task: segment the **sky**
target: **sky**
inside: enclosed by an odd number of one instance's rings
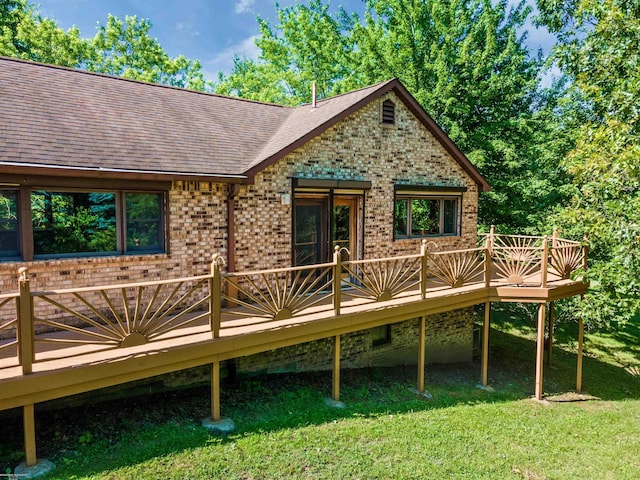
[[[166,52],[173,57],[183,54],[187,58],[200,60],[206,79],[215,80],[218,72],[230,73],[235,55],[257,58],[259,52],[254,41],[259,32],[256,16],[266,19],[273,25],[277,24],[274,0],[33,0],[39,7],[40,15],[52,18],[65,30],[77,25],[83,37],[94,37],[97,22],[104,24],[109,13],[123,18],[127,15],[136,15],[140,18],[149,18],[153,26],[150,31],[151,36],[157,38]],[[553,37],[545,30],[536,29],[533,25],[528,25],[528,43],[534,53],[541,47],[546,53],[553,43]],[[363,13],[363,0],[331,0],[332,10],[342,6],[349,12]],[[283,7],[294,4],[296,0],[279,0],[278,4]]]

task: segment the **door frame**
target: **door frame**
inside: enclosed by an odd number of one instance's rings
[[[364,250],[364,218],[366,193],[364,189],[344,190],[329,188],[297,188],[293,186],[291,197],[291,264],[296,265],[296,206],[302,204],[313,204],[323,200],[327,202],[323,219],[323,238],[322,253],[324,257],[323,262],[332,262],[334,218],[334,205],[350,205],[350,243],[349,250],[351,254],[350,259],[357,259],[362,258]]]

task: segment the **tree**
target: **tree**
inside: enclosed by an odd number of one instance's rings
[[[98,25],[98,31],[90,43],[92,51],[85,63],[86,68],[91,71],[151,82],[198,90],[204,90],[208,85],[202,73],[200,64],[197,60],[193,61],[187,59],[182,55],[172,58],[164,51],[157,39],[150,37],[149,32],[152,25],[148,19],[139,19],[135,16],[126,16],[124,20],[110,14],[105,25]]]
[[[0,55],[71,67],[78,67],[87,56],[89,52],[89,45],[87,41],[81,38],[79,30],[75,27],[65,31],[57,26],[53,20],[41,17],[33,5],[24,0],[0,0]]]
[[[95,72],[198,90],[212,89],[210,82],[206,81],[197,60],[190,60],[181,55],[171,59],[156,39],[150,37],[151,22],[147,19],[140,20],[135,17],[126,17],[124,21],[110,14],[105,25],[99,25],[95,37],[91,39],[82,38],[78,29],[74,27],[66,31],[58,27],[54,20],[41,17],[34,5],[25,0],[0,0],[0,55],[88,70]]]
[[[640,309],[640,179],[640,73],[640,3],[632,0],[574,0],[560,4],[551,0],[539,0],[540,21],[558,34],[559,41],[554,51],[554,57],[573,82],[573,94],[581,97],[580,107],[590,112],[583,124],[577,128],[575,148],[564,158],[564,164],[572,176],[574,194],[570,205],[561,211],[557,218],[568,232],[588,232],[591,246],[591,261],[588,274],[594,288],[583,305],[582,314],[592,324],[600,325],[628,319]]]
[[[492,184],[494,190],[480,200],[480,220],[484,225],[497,224],[501,231],[522,231],[537,226],[564,195],[558,183],[562,179],[557,166],[540,150],[551,130],[545,117],[534,113],[541,108],[540,101],[554,98],[540,96],[538,74],[542,65],[541,58],[531,58],[524,43],[525,37],[517,34],[531,11],[522,1],[513,8],[504,0],[496,3],[489,0],[367,0],[364,20],[341,9],[333,16],[322,0],[314,0],[306,4],[278,10],[279,25],[276,29],[261,19],[261,35],[256,42],[261,51],[258,61],[237,58],[234,69],[228,77],[221,77],[217,92],[236,94],[254,99],[298,104],[309,100],[312,81],[317,81],[320,98],[395,77],[399,79],[469,157]]]
[[[275,29],[266,21],[259,18],[260,35],[255,42],[261,52],[258,62],[245,58],[235,58],[232,73],[228,76],[221,75],[216,90],[220,94],[234,95],[255,100],[294,105],[310,102],[311,86],[315,80],[318,87],[318,98],[323,98],[350,90],[365,85],[365,80],[359,80],[353,56],[355,45],[351,38],[355,17],[351,18],[341,9],[335,18],[329,10],[329,5],[319,0],[311,0],[308,5],[300,4],[286,8],[276,7],[280,25]]]

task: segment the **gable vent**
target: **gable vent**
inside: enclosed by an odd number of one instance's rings
[[[395,124],[395,103],[390,100],[385,100],[382,104],[382,123],[391,125]]]

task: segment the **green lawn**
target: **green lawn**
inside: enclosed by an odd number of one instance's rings
[[[342,397],[348,407],[341,411],[325,406],[322,399],[330,393],[330,373],[243,378],[223,391],[223,413],[234,420],[238,430],[225,438],[210,435],[198,424],[208,411],[208,388],[202,388],[88,406],[71,410],[44,413],[38,416],[39,453],[55,462],[58,468],[47,478],[201,478],[233,478],[240,479],[279,478],[382,479],[418,478],[633,479],[640,477],[640,320],[607,334],[587,334],[583,381],[588,401],[532,401],[535,346],[530,322],[503,315],[491,334],[490,383],[496,392],[486,392],[475,388],[479,375],[479,364],[428,366],[426,385],[434,399],[417,398],[408,389],[415,384],[416,368],[375,369],[343,372]],[[553,365],[545,370],[545,395],[561,399],[575,383],[575,327],[563,327],[558,331]],[[17,463],[20,449],[12,445],[0,447],[0,453],[13,457],[0,463]],[[14,435],[20,428],[9,427]]]

